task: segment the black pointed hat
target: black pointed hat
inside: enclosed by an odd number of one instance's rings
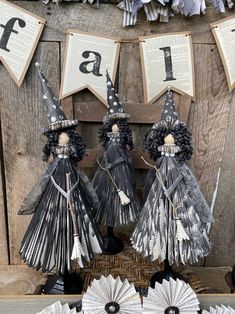
[[[109,120],[112,119],[127,119],[131,116],[129,114],[125,113],[123,108],[119,100],[118,95],[114,87],[110,77],[108,71],[106,71],[107,83],[107,94],[108,110],[106,118]]]
[[[50,86],[42,71],[41,71],[39,63],[35,63],[36,66],[38,70],[38,75],[41,82],[43,97],[45,108],[47,110],[47,114],[49,126],[45,128],[43,133],[46,133],[59,130],[77,126],[79,121],[75,120],[68,120],[65,114],[60,106],[58,101],[57,99],[53,94]]]
[[[175,108],[175,104],[173,98],[173,94],[171,90],[169,89],[168,89],[165,96],[165,103],[164,107],[162,111],[161,120],[163,120],[169,123],[173,122],[176,120],[178,120],[178,115]]]

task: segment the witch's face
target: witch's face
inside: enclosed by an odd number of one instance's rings
[[[168,134],[164,139],[164,143],[167,144],[172,144],[170,145],[175,144],[175,140],[172,134]]]
[[[69,143],[69,135],[68,137],[67,133],[63,132],[59,135],[58,143],[61,144],[63,144],[64,145]]]
[[[115,125],[112,125],[112,132],[114,133],[118,133],[119,132],[119,128],[117,124],[113,124]]]

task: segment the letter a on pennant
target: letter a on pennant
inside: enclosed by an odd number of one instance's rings
[[[45,23],[44,19],[4,0],[0,0],[0,60],[4,65],[18,86],[20,86],[24,78],[32,58],[41,34]]]
[[[63,69],[60,96],[61,99],[81,90],[87,88],[107,106],[106,96],[107,94],[106,87],[106,70],[108,70],[114,82],[116,73],[120,47],[120,40],[115,38],[98,36],[94,34],[84,33],[73,30],[68,30],[66,45],[65,58]]]
[[[166,91],[169,87],[179,93],[188,95],[194,98],[195,83],[194,76],[194,70],[192,46],[191,36],[189,32],[179,33],[163,34],[138,38],[140,41],[140,47],[144,89],[145,103],[152,103]]]

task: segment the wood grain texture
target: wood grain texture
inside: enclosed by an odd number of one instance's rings
[[[228,294],[230,293],[230,289],[225,280],[225,275],[230,272],[232,268],[227,266],[221,267],[200,267],[190,266],[188,265],[185,267],[186,271],[190,271],[192,274],[196,274],[197,278],[202,281],[202,282],[205,286],[210,288],[208,292],[205,293],[216,293]],[[234,298],[235,300],[235,295]]]
[[[46,280],[46,276],[41,273],[30,268],[25,265],[14,265],[6,266],[0,265],[0,295],[16,295],[33,294],[37,287],[38,286],[44,284]],[[1,314],[1,308],[0,311]]]
[[[67,97],[61,100],[61,105],[65,114],[68,119],[73,119],[74,115],[74,109],[73,100],[72,96],[68,96],[70,97]]]
[[[50,27],[45,27],[42,38],[43,41],[65,41],[65,33],[68,28],[74,28],[82,31],[91,32],[95,32],[98,34],[115,36],[124,39],[135,39],[142,36],[152,35],[156,33],[165,33],[175,31],[192,31],[193,43],[214,43],[213,37],[209,29],[209,24],[220,19],[234,14],[232,10],[227,10],[224,15],[219,14],[208,2],[207,14],[203,16],[195,16],[188,18],[179,15],[171,18],[169,23],[161,23],[157,21],[153,22],[147,22],[143,9],[138,14],[138,20],[136,26],[124,28],[122,27],[123,11],[117,8],[116,5],[108,4],[101,4],[98,10],[86,4],[85,5],[76,3],[62,3],[58,6],[52,3],[46,6],[40,1],[12,1],[16,4],[47,19],[47,25]]]
[[[5,211],[5,207],[3,195],[3,192],[2,175],[0,171],[0,253],[1,251],[0,258],[0,265],[5,265],[9,264],[8,247],[7,234],[6,223],[6,219],[5,215],[6,215]],[[0,162],[1,164],[1,159]]]
[[[83,296],[79,295],[69,295],[59,296],[45,295],[43,296],[0,296],[0,313],[8,314],[12,313],[23,314],[33,314],[39,312],[47,306],[59,301],[63,304],[68,302],[69,304],[77,302]],[[197,295],[202,308],[208,310],[210,306],[215,306],[216,304],[220,304],[229,305],[234,308],[235,304],[235,300],[234,295],[224,294],[212,294],[210,295],[204,294]]]
[[[221,159],[223,155],[223,150],[226,132],[228,125],[230,109],[231,105],[234,101],[234,95],[229,93],[223,68],[222,63],[215,45],[194,45],[196,85],[196,90],[197,100],[192,104],[189,119],[189,126],[193,136],[194,155],[190,163],[192,169],[198,180],[202,190],[209,204],[213,206],[213,198],[217,195],[217,200],[216,204],[221,203],[220,199],[225,199],[221,191],[217,191],[217,179],[219,170],[221,166]],[[233,265],[230,256],[234,256],[235,243],[231,238],[228,243],[229,233],[234,227],[234,211],[228,200],[222,208],[215,206],[214,211],[215,221],[211,229],[211,238],[213,245],[212,252],[206,260],[207,266],[214,266]],[[232,218],[226,222],[222,217],[223,224],[218,218],[221,211],[225,211],[227,216]],[[227,176],[227,185],[234,185]],[[222,245],[224,249],[222,253],[221,249]]]
[[[79,163],[80,167],[85,168],[97,167],[97,165],[96,160],[101,157],[102,157],[102,149],[87,149],[87,156]],[[149,163],[150,161],[147,154],[147,153],[139,149],[135,149],[129,152],[132,158],[133,162],[134,168],[139,169],[149,169],[149,166],[146,165],[141,158],[142,155]]]
[[[65,114],[68,119],[73,119],[74,115],[74,111],[73,96],[69,96],[61,100],[61,105]],[[60,71],[62,74],[62,65],[64,61],[65,45],[65,43],[60,43],[60,46],[59,46],[61,58],[60,59]]]
[[[196,69],[196,90],[197,100],[191,106],[189,118],[189,126],[193,135],[193,140],[194,154],[190,164],[199,181],[208,200],[210,202],[215,188],[216,178],[221,162],[222,151],[225,139],[225,135],[228,124],[229,114],[233,95],[229,93],[221,61],[217,50],[214,45],[195,45],[194,49]]]
[[[134,124],[154,124],[155,122],[160,120],[161,114],[164,104],[164,97],[159,103],[159,105],[155,103],[155,104],[144,105],[143,103],[122,103],[125,112],[129,113],[131,116],[127,123]],[[75,101],[74,103],[75,111],[74,115],[79,121],[84,122],[102,122],[105,115],[107,111],[103,104],[99,102],[80,102]],[[180,116],[182,121],[187,122],[191,104],[191,97],[186,95],[182,96],[178,95],[174,97],[181,100],[176,105],[176,109]],[[63,103],[65,109],[69,110],[70,106],[70,98],[67,103],[67,97]]]
[[[3,180],[5,173],[4,175],[4,170],[3,166],[4,158],[2,150],[1,126],[1,120],[0,122],[0,253],[1,251],[0,258],[0,265],[5,265],[9,264],[8,240],[7,232],[6,219],[6,210],[5,197],[4,180]],[[2,96],[1,85],[0,87],[0,109],[1,107],[2,100]],[[1,119],[1,115],[0,113],[0,117]]]
[[[81,299],[81,295],[73,295],[69,296],[63,295],[58,296],[46,295],[42,296],[38,295],[39,296],[31,295],[25,296],[0,296],[0,313],[3,314],[10,314],[14,313],[21,314],[35,314],[41,311],[46,307],[58,301],[60,301],[62,304],[67,303],[74,303],[78,302],[79,299]]]
[[[45,166],[41,160],[43,146],[45,142],[45,138],[41,134],[41,128],[46,127],[47,123],[46,113],[43,107],[41,87],[34,64],[36,60],[39,61],[46,77],[47,77],[55,94],[58,95],[59,79],[60,74],[59,69],[59,47],[58,43],[41,43],[38,48],[31,66],[25,80],[19,90],[1,65],[0,68],[0,84],[3,98],[1,110],[2,120],[3,151],[5,158],[6,188],[7,194],[8,215],[10,246],[10,260],[11,264],[19,264],[22,262],[18,253],[21,241],[31,217],[29,216],[17,216],[17,213],[20,208],[22,200],[31,189],[33,185],[40,177]]]
[[[235,121],[235,109],[234,105],[235,101],[234,91],[233,96],[230,100],[231,108],[229,119],[223,156],[221,164],[218,191],[215,207],[214,215],[215,217],[215,225],[211,231],[211,240],[218,245],[214,245],[211,255],[206,259],[206,265],[234,265],[235,259],[235,221],[234,207],[235,199],[234,187],[235,177],[235,147],[234,143]]]
[[[120,100],[124,103],[128,102],[131,103],[143,103],[143,83],[141,70],[141,66],[140,53],[139,44],[135,43],[123,43],[121,46],[120,53],[119,76],[119,88]]]

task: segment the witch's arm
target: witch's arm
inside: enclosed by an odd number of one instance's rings
[[[54,160],[48,167],[43,175],[40,180],[36,184],[25,198],[18,213],[16,214],[21,215],[30,215],[34,213],[46,188],[49,180],[57,165],[57,160]]]
[[[37,206],[45,189],[45,187],[47,184],[48,180],[43,180],[39,182],[38,182],[24,199],[20,209],[18,213],[16,214],[21,215],[30,215],[34,213]]]

